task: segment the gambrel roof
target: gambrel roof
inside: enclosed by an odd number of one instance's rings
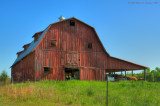
[[[75,19],[90,27],[93,28],[93,29],[97,35],[97,33],[96,32],[94,28],[94,27],[91,26],[81,21],[74,17],[66,19],[65,20],[56,22],[51,24],[43,31],[38,32],[33,35],[32,37],[33,37],[38,33],[43,33],[39,36],[41,37],[37,40],[39,41],[34,42],[34,40],[32,41],[30,45],[27,49],[28,50],[24,51],[21,55],[20,53],[20,57],[19,55],[15,61],[12,66],[19,62],[21,60],[29,54],[36,48],[34,47],[38,47],[37,46],[46,32],[48,29],[50,25],[54,24],[68,20],[73,19]],[[103,45],[100,40],[98,36],[98,34],[97,36],[98,40],[100,41],[101,45],[107,54],[108,55],[109,55],[103,46]]]
[[[56,22],[51,24],[43,31],[35,33],[32,37],[33,37],[37,34],[41,34],[38,40],[36,41],[33,40],[27,49],[28,50],[26,50],[18,56],[16,60],[15,61],[12,66],[14,66],[16,64],[29,54],[34,51],[34,50],[37,46],[47,31],[51,25],[62,22],[67,20],[74,19],[92,28],[94,31],[98,40],[100,43],[104,51],[108,57],[113,58],[115,57],[111,57],[106,50],[103,45],[99,37],[98,36],[97,32],[96,32],[95,28],[85,23],[80,20],[76,19],[78,18],[73,17],[72,18],[64,19],[66,20]],[[149,68],[144,66],[143,66],[130,62],[116,58],[117,59],[120,61],[124,62],[124,61],[130,64],[134,65],[138,67],[140,67],[144,69]]]

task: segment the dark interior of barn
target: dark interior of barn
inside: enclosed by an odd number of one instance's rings
[[[79,69],[74,69],[66,68],[65,71],[65,80],[74,80],[75,79],[76,80],[80,80],[80,76]]]

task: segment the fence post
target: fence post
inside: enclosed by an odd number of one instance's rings
[[[146,81],[146,73],[145,72],[146,70],[144,68],[144,81]]]
[[[126,69],[125,72],[125,80],[127,80],[126,75]]]
[[[107,89],[106,102],[106,106],[108,106],[108,74],[107,76]]]

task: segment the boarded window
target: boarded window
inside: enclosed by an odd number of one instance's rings
[[[56,47],[56,40],[51,40],[51,47]]]
[[[75,21],[74,20],[70,20],[70,26],[75,26]]]
[[[88,43],[88,48],[92,49],[90,48],[92,48],[92,43]]]
[[[44,73],[49,74],[50,72],[50,67],[44,67]]]

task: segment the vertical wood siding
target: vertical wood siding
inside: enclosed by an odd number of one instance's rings
[[[107,57],[105,52],[100,43],[97,39],[96,34],[92,28],[76,20],[74,20],[75,22],[75,26],[70,26],[69,24],[69,20],[67,21],[63,21],[63,22],[50,25],[49,29],[48,30],[42,39],[35,51],[36,59],[36,79],[38,80],[48,78],[46,79],[51,79],[64,80],[65,72],[65,67],[81,67],[80,72],[80,80],[102,80],[100,73],[101,75],[101,70],[104,70],[104,60],[106,61]],[[55,47],[51,47],[50,44],[50,40],[53,39],[57,41],[57,46]],[[48,74],[44,74],[44,69],[42,69],[46,66],[51,68],[51,72]],[[88,49],[88,43],[92,43],[92,49]],[[68,64],[69,62],[73,63],[77,63],[75,64]],[[98,76],[95,78],[98,73],[100,75]],[[69,59],[72,58],[71,60]]]
[[[15,65],[13,66],[11,72],[12,70],[11,74],[11,78],[13,82],[17,82],[28,81],[32,81],[36,80],[33,78],[35,78],[34,76],[35,74],[34,75],[35,70],[34,72],[35,64],[34,66],[35,62],[35,54],[34,52],[30,54]]]

